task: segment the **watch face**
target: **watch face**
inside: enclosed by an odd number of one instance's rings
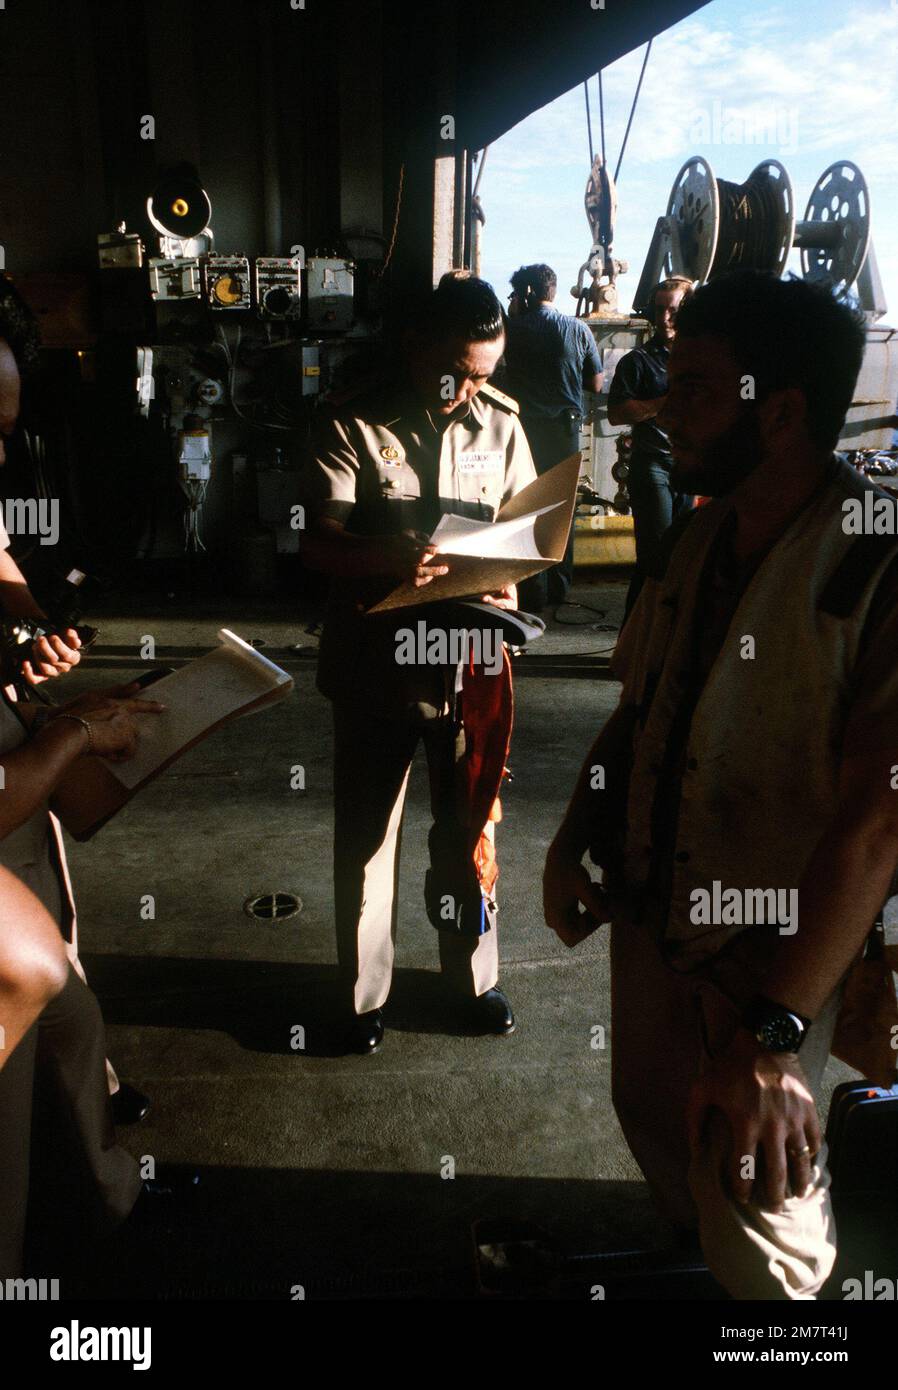
[[[758,1028],[758,1039],[764,1047],[773,1052],[793,1052],[798,1050],[803,1036],[803,1030],[798,1020],[789,1014],[784,1013],[767,1017]]]

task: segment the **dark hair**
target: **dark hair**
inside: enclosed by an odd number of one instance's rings
[[[694,282],[687,277],[680,275],[671,275],[652,287],[647,304],[637,311],[651,323],[655,326],[657,315],[657,292],[673,292],[682,291],[682,297],[679,308],[681,309],[686,300],[694,293]]]
[[[829,289],[792,276],[784,280],[764,271],[742,270],[725,273],[699,289],[679,306],[676,324],[678,339],[712,335],[729,341],[741,372],[754,378],[755,399],[761,400],[772,391],[796,387],[806,395],[809,436],[818,447],[834,448],[852,399],[865,348],[865,331],[861,314],[836,298]]]
[[[491,286],[484,280],[471,276],[464,278],[455,273],[443,277],[437,289],[421,303],[411,317],[411,327],[423,337],[431,341],[447,338],[460,338],[467,342],[490,342],[498,340],[505,333],[506,321],[502,306]]]
[[[557,276],[550,266],[543,263],[520,267],[509,279],[515,293],[522,301],[526,308],[536,307],[539,303],[550,298],[557,286]]]

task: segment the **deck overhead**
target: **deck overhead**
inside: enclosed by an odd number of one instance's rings
[[[466,148],[477,149],[502,135],[525,117],[703,6],[708,0],[617,0],[593,8],[590,0],[491,0],[487,5],[475,0],[459,0],[459,135]]]

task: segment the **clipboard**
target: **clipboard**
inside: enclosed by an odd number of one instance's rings
[[[219,631],[220,647],[151,683],[147,696],[166,704],[165,712],[139,717],[140,738],[134,758],[118,764],[96,755],[83,755],[74,762],[56,788],[50,807],[75,840],[87,841],[132,798],[182,756],[220,727],[284,699],[295,687],[291,676],[231,631],[223,629]]]

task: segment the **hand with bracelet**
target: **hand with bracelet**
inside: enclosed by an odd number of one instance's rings
[[[0,801],[0,840],[23,824],[44,806],[51,805],[61,781],[72,765],[84,754],[92,753],[118,762],[133,756],[137,746],[140,718],[162,712],[165,706],[156,701],[134,698],[133,687],[118,687],[105,691],[84,695],[63,705],[46,708],[24,703],[15,704],[16,713],[28,727],[30,737],[4,754],[5,789]]]
[[[60,720],[70,721],[84,729],[86,737],[83,751],[107,758],[111,761],[124,761],[131,757],[136,750],[139,733],[137,718],[164,711],[165,706],[157,701],[136,698],[132,692],[140,688],[136,685],[126,685],[86,694],[59,706],[37,711],[33,717],[34,732]]]

